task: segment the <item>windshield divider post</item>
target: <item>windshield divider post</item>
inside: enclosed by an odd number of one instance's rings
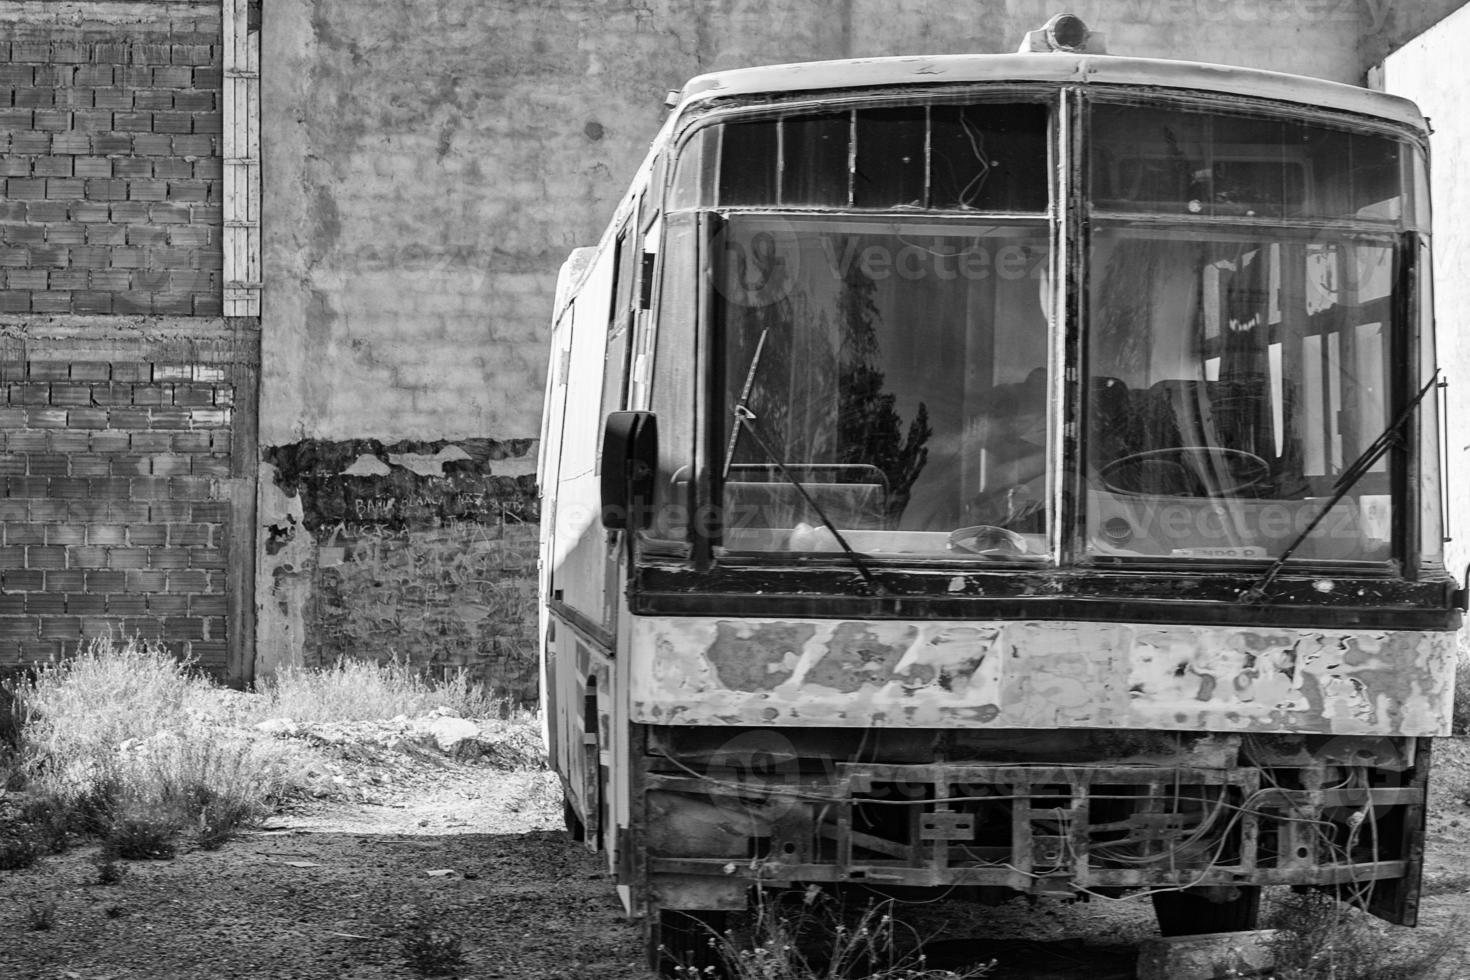
[[[1051,458],[1055,489],[1053,498],[1054,518],[1051,530],[1051,552],[1062,566],[1072,564],[1085,546],[1084,520],[1086,419],[1083,414],[1086,350],[1084,330],[1087,265],[1083,260],[1088,228],[1083,207],[1087,180],[1081,136],[1086,124],[1087,102],[1075,88],[1062,88],[1057,109],[1058,137],[1050,142],[1057,157],[1052,161],[1053,267],[1052,297],[1053,315],[1053,396],[1065,407],[1062,413],[1049,413],[1062,419],[1055,429],[1056,443]]]
[[[1390,355],[1393,363],[1394,393],[1411,391],[1421,360],[1421,341],[1417,319],[1419,305],[1416,292],[1419,287],[1417,263],[1418,235],[1411,230],[1401,233],[1394,254],[1393,280],[1395,293],[1390,315]],[[1408,425],[1407,444],[1402,441],[1394,447],[1394,465],[1390,466],[1392,499],[1397,502],[1391,513],[1391,536],[1394,552],[1402,557],[1404,577],[1417,578],[1423,542],[1420,534],[1418,473],[1410,474],[1410,461],[1423,466],[1418,450],[1420,443],[1420,420],[1416,412]],[[1408,405],[1417,406],[1427,392],[1421,391]],[[1436,369],[1430,380],[1430,385],[1436,384],[1440,372]]]
[[[702,227],[697,235],[699,290],[697,302],[698,322],[694,327],[696,364],[704,363],[704,371],[696,377],[693,411],[697,427],[695,462],[690,518],[692,563],[697,570],[708,570],[713,564],[714,547],[723,537],[715,502],[722,490],[721,474],[714,467],[723,446],[723,428],[717,415],[705,407],[714,405],[724,367],[723,346],[717,339],[723,334],[724,324],[715,322],[723,306],[717,300],[715,242],[726,221],[719,213],[706,211],[700,218]]]

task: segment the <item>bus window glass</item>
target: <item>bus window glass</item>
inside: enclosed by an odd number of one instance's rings
[[[819,115],[789,117],[783,120],[779,130],[781,139],[781,203],[791,206],[846,206],[849,198],[849,173],[848,158],[851,118],[849,113],[828,113]]]
[[[853,205],[860,208],[905,207],[922,207],[926,200],[927,114],[912,107],[859,110],[856,114],[856,149],[853,182]]]
[[[868,108],[714,124],[686,143],[675,178],[676,207],[690,206],[692,195],[719,206],[849,207],[869,209],[908,208],[1008,212],[1045,212],[1049,201],[1047,133],[1050,107],[1042,103],[944,104]],[[707,164],[696,163],[696,154],[710,160],[717,144],[719,165],[713,203],[705,178]]]
[[[690,209],[713,200],[713,190],[719,157],[720,136],[723,127],[711,126],[696,131],[680,150],[673,168],[673,177],[668,196],[668,210],[674,211]]]
[[[716,336],[722,341],[723,389],[716,421],[724,436],[724,457],[716,462],[724,509],[724,545],[732,551],[819,552],[840,548],[825,524],[830,520],[852,547],[866,553],[1028,561],[1047,559],[1046,429],[1049,268],[1048,232],[1043,222],[979,223],[920,219],[801,218],[731,214],[717,250]]]
[[[662,248],[661,280],[658,292],[658,326],[654,342],[653,361],[648,370],[650,407],[659,419],[658,460],[652,526],[643,534],[645,546],[650,551],[682,553],[686,548],[693,500],[691,479],[695,428],[695,335],[697,315],[696,227],[694,216],[686,212],[668,215]]]
[[[933,107],[931,127],[931,207],[1002,211],[1045,211],[1048,201],[1047,109],[1042,104],[1021,104],[1005,105],[942,105]]]
[[[1404,157],[1412,151],[1407,144],[1383,136],[1335,128],[1303,120],[1237,116],[1202,110],[1099,104],[1092,109],[1091,191],[1093,208],[1101,211],[1154,212],[1216,217],[1342,219],[1411,224],[1428,216],[1406,214],[1414,202],[1403,179]]]
[[[1339,477],[1388,426],[1395,242],[1324,232],[1118,229],[1101,230],[1093,239],[1087,414],[1087,539],[1093,554],[1134,558],[1276,558],[1328,507]],[[1383,561],[1390,557],[1392,507],[1388,457],[1377,461],[1293,553],[1303,559]]]
[[[721,206],[766,205],[775,203],[778,184],[779,149],[777,125],[771,121],[724,123],[720,141],[718,202]]]

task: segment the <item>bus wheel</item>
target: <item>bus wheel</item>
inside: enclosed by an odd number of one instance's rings
[[[659,909],[656,920],[650,920],[649,961],[661,977],[677,977],[704,976],[705,969],[713,967],[717,973],[724,968],[724,937],[729,921],[729,912],[712,910]],[[677,967],[685,967],[682,973],[675,973]]]
[[[1254,930],[1257,926],[1261,893],[1260,886],[1241,885],[1224,887],[1158,892],[1151,896],[1160,932],[1165,937]]]
[[[584,842],[586,838],[586,828],[570,799],[564,793],[563,804],[563,819],[566,830],[571,840],[575,842]]]

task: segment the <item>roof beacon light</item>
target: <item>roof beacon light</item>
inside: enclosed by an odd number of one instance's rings
[[[1091,31],[1081,18],[1071,13],[1061,13],[1054,16],[1040,29],[1027,32],[1019,49],[1020,53],[1052,52],[1105,54],[1103,34]]]

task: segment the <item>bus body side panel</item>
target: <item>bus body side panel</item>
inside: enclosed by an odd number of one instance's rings
[[[578,260],[587,273],[571,288],[554,332],[540,477],[543,496],[540,584],[542,629],[543,719],[550,761],[561,779],[568,804],[586,828],[588,846],[599,849],[611,826],[604,791],[608,746],[605,714],[612,683],[608,627],[615,619],[608,586],[612,553],[600,519],[599,464],[602,419],[601,400],[614,252],[604,247],[593,258],[588,250],[579,250]]]
[[[542,734],[550,764],[557,773],[566,773],[567,729],[564,713],[567,702],[558,692],[559,678],[556,657],[557,632],[546,599],[551,593],[557,502],[555,490],[558,486],[566,395],[566,375],[570,354],[573,318],[571,308],[567,306],[555,323],[550,344],[550,356],[538,462],[538,484],[540,495],[541,532],[538,559],[538,629]],[[570,259],[562,273],[563,277],[570,275],[572,263]]]
[[[609,248],[599,256],[577,296],[571,313],[574,319],[567,372],[565,416],[552,539],[550,596],[601,629],[610,625],[611,610],[607,601],[607,540],[600,521],[599,467],[602,416],[600,410],[606,343],[607,310],[610,302],[613,254]]]

